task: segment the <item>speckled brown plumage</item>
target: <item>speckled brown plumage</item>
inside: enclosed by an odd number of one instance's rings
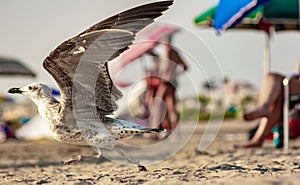
[[[60,102],[53,97],[50,88],[44,84],[34,83],[21,88],[13,88],[8,91],[11,93],[20,93],[25,95],[32,99],[37,105],[41,116],[49,123],[50,129],[56,139],[63,142],[79,145],[91,145],[97,148],[100,156],[100,148],[106,147],[113,148],[116,140],[136,134],[148,132],[159,132],[159,130],[151,129],[121,120],[107,117],[107,115],[111,115],[118,108],[116,101],[122,97],[122,93],[114,85],[109,74],[107,62],[117,57],[131,45],[135,38],[136,33],[151,23],[157,17],[171,5],[174,1],[161,1],[140,6],[123,12],[97,23],[80,34],[64,42],[53,51],[49,55],[43,62],[43,66],[52,76],[58,84],[61,93]],[[78,156],[65,161],[67,165],[80,160],[87,156]],[[141,167],[138,163],[134,162],[125,156],[129,162],[134,163]],[[122,156],[124,154],[117,150]]]

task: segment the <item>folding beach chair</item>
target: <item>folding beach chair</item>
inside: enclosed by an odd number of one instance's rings
[[[291,73],[293,74],[286,75],[286,76],[283,81],[284,90],[283,115],[283,126],[284,134],[283,132],[284,137],[284,141],[283,146],[284,144],[284,149],[286,149],[286,151],[289,147],[289,134],[290,136],[289,129],[289,115],[290,101],[293,101],[290,96],[289,95],[289,83],[291,79],[296,77],[300,77],[300,73]],[[297,101],[297,97],[296,98],[294,101]],[[300,95],[295,95],[298,96],[299,97]],[[295,99],[295,96],[294,97]]]

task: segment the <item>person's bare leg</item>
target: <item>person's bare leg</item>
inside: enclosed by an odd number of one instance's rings
[[[258,118],[270,116],[270,106],[275,102],[277,98],[283,94],[283,89],[282,82],[284,78],[284,77],[278,74],[271,73],[266,75],[263,81],[260,94],[259,96],[259,100],[258,107],[251,111],[244,113],[244,119],[247,120],[252,120]]]
[[[168,131],[172,130],[171,123],[170,123],[168,111],[167,110],[164,118],[164,119],[162,123],[162,128],[168,130]]]
[[[271,112],[270,116],[267,117],[262,119],[260,123],[259,127],[254,136],[248,143],[238,146],[237,147],[249,148],[250,147],[260,147],[265,139],[269,134],[274,126],[282,121],[282,116],[283,94],[281,90],[279,97],[275,100],[274,104],[270,106]],[[290,81],[290,94],[300,94],[300,80],[296,78],[295,78]]]
[[[155,97],[151,102],[149,106],[149,108],[151,113],[149,119],[149,127],[152,128],[157,128],[157,129],[161,128],[161,124],[165,117],[166,110],[166,106],[163,101],[162,99]],[[158,138],[158,134],[156,133],[150,133],[150,137],[153,139],[157,139]]]
[[[147,89],[145,101],[146,106],[150,106],[149,105],[152,100],[154,96],[154,89],[150,87],[147,88]]]
[[[174,92],[175,93],[173,89],[169,89],[167,92],[165,99],[166,104],[167,106],[167,110],[169,117],[170,122],[170,126],[172,130],[176,129],[179,117],[178,113],[176,109],[175,100],[175,96]]]
[[[144,105],[146,111],[143,116],[143,119],[146,119],[147,126],[149,127],[151,123],[150,122],[151,113],[151,109],[150,105],[155,95],[155,89],[151,87],[148,87],[146,93],[145,99],[144,103],[143,101]]]
[[[151,113],[150,120],[150,127],[153,128],[159,128],[161,125],[161,123],[164,119],[166,111],[166,107],[163,97],[164,99],[165,91],[166,93],[166,88],[164,84],[162,82],[158,87],[156,91],[155,96],[150,104],[150,109]],[[157,138],[157,134],[151,134],[151,136],[153,139]]]
[[[172,131],[170,136],[174,142],[175,141],[178,139],[179,139],[180,131],[177,127],[179,119],[179,115],[177,110],[176,108],[175,91],[173,88],[169,87],[169,88],[167,91],[165,99],[167,107],[167,111],[169,116],[169,123]]]
[[[238,148],[239,148],[260,147],[265,139],[270,133],[275,125],[280,122],[281,122],[282,118],[282,104],[283,98],[281,95],[275,102],[275,103],[271,108],[271,114],[267,117],[262,118],[260,122],[259,127],[252,139],[248,142],[248,143],[236,146]]]

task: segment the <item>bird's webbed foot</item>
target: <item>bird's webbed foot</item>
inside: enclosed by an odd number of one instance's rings
[[[81,155],[79,155],[68,159],[64,161],[61,162],[64,164],[65,164],[69,165],[83,160],[83,156]]]

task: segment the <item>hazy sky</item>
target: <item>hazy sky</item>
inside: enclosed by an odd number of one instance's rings
[[[43,69],[42,62],[49,52],[65,40],[76,35],[95,23],[100,21],[105,18],[124,10],[151,1],[147,0],[42,0],[28,0],[24,1],[16,0],[0,0],[1,4],[0,9],[0,17],[1,29],[0,34],[0,55],[17,58],[23,61],[26,65],[34,70],[38,76],[36,79],[15,77],[1,77],[0,82],[1,83],[0,92],[5,93],[10,86],[21,86],[34,81],[38,81],[55,86],[55,83],[51,76]],[[162,16],[158,20],[182,27],[182,31],[178,35],[173,44],[182,51],[191,68],[190,72],[187,76],[200,87],[199,83],[207,78],[213,78],[217,80],[223,75],[229,76],[233,80],[247,80],[255,84],[259,87],[263,76],[263,60],[265,35],[262,31],[244,30],[240,31],[236,30],[227,31],[222,36],[217,36],[213,29],[200,29],[193,25],[193,18],[210,7],[218,2],[217,0],[175,0],[175,4]],[[271,41],[271,54],[272,62],[271,71],[276,71],[284,73],[288,73],[295,72],[300,55],[300,32],[292,31],[294,32],[279,32],[275,34]]]

